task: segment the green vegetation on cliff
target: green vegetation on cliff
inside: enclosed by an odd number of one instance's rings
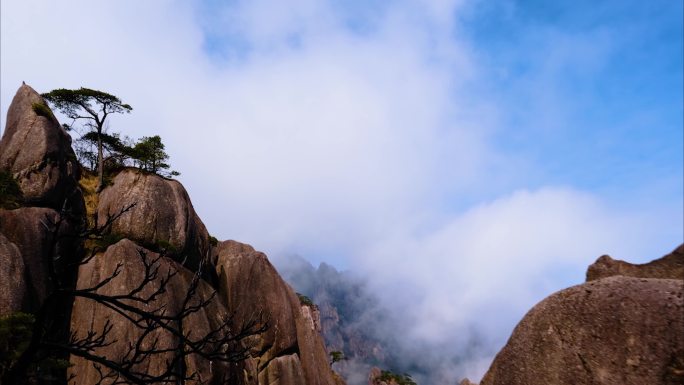
[[[397,374],[387,370],[383,370],[378,380],[386,382],[392,382],[392,381],[398,385],[417,385],[415,381],[411,377],[410,375],[406,374]]]
[[[6,171],[0,171],[0,208],[5,209],[14,209],[20,207],[22,199],[22,193],[20,187],[10,172]]]

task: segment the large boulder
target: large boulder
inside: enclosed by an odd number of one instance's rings
[[[111,185],[105,188],[100,194],[97,212],[97,224],[103,226],[110,216],[131,205],[135,205],[132,209],[126,212],[113,222],[111,232],[132,240],[148,248],[158,250],[165,249],[166,254],[185,261],[184,266],[192,270],[196,270],[200,261],[208,255],[210,247],[209,235],[205,226],[196,213],[185,189],[178,181],[167,179],[160,176],[133,169],[126,169],[119,173],[112,181]]]
[[[41,96],[28,85],[23,84],[16,93],[8,110],[5,131],[0,142],[0,170],[9,171],[17,180],[22,191],[24,200],[28,205],[49,207],[60,210],[66,201],[69,208],[79,214],[84,212],[84,205],[82,195],[78,187],[80,168],[71,146],[71,138],[60,125]]]
[[[264,254],[247,245],[233,241],[226,241],[219,244],[217,248],[217,266],[219,278],[219,290],[230,312],[235,314],[237,323],[246,322],[260,316],[265,317],[269,325],[269,329],[254,341],[252,362],[247,366],[252,369],[249,377],[257,380],[258,385],[276,384],[281,385],[334,385],[335,381],[320,334],[320,322],[309,306],[302,305],[296,294],[283,280]]]
[[[611,385],[632,385],[653,384],[672,385],[684,383],[684,286],[684,281],[671,279],[649,279],[615,276],[589,282],[563,290],[550,296],[535,306],[517,326],[505,347],[500,351],[480,385],[586,385],[592,384]]]
[[[156,259],[159,255],[143,248],[128,239],[123,239],[80,267],[77,288],[82,289],[94,287],[113,275],[119,265],[120,272],[110,282],[98,288],[95,293],[106,296],[126,295],[139,286],[145,276],[145,266],[141,257],[141,252],[148,261]],[[121,360],[128,351],[129,343],[135,343],[142,335],[142,330],[138,328],[128,319],[99,303],[85,297],[76,297],[71,322],[72,333],[78,338],[86,337],[89,332],[101,332],[108,321],[112,327],[106,340],[115,342],[95,349],[91,353],[115,361]],[[170,259],[163,257],[157,261],[158,273],[154,280],[145,285],[137,295],[144,299],[162,287],[162,281],[170,271],[178,271],[164,286],[164,291],[150,301],[136,303],[129,300],[125,302],[148,312],[163,306],[167,315],[177,314],[182,307],[192,279],[193,273]],[[215,296],[207,306],[203,306],[183,321],[183,332],[199,338],[218,328],[222,321],[228,317],[224,307]],[[222,383],[222,379],[239,374],[230,373],[229,365],[211,361],[195,355],[186,356],[184,365],[188,373],[196,372],[198,376],[193,384],[205,383],[210,384]],[[89,385],[98,383],[98,372],[94,363],[72,355],[70,372],[75,375],[78,384]],[[177,339],[169,332],[158,328],[145,337],[141,346],[148,349],[157,340],[156,350],[176,347]],[[152,354],[134,366],[135,370],[157,376],[172,353]],[[190,304],[195,304],[210,297],[215,290],[200,279],[195,298]]]
[[[624,261],[612,259],[609,255],[604,255],[597,259],[595,263],[589,266],[586,276],[588,281],[616,275],[644,278],[684,279],[684,243],[669,254],[645,264],[632,264]]]

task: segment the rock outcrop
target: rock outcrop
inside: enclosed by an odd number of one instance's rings
[[[166,255],[179,257],[186,260],[184,265],[192,270],[196,270],[200,260],[208,256],[210,245],[207,229],[196,213],[185,189],[179,182],[133,169],[126,169],[114,177],[110,185],[101,192],[97,212],[98,225],[103,225],[110,216],[131,205],[135,205],[132,209],[120,216],[111,227],[112,232],[152,249],[166,249]]]
[[[218,249],[217,264],[220,292],[225,299],[229,312],[234,313],[238,324],[262,315],[268,320],[269,328],[255,343],[253,352],[254,358],[250,364],[251,370],[250,379],[258,379],[258,385],[274,384],[281,385],[313,385],[336,384],[327,359],[327,355],[317,328],[320,322],[309,307],[301,304],[296,294],[283,280],[264,254],[256,251],[251,246],[232,241],[219,243]]]
[[[80,168],[71,146],[71,138],[60,125],[41,96],[29,86],[24,84],[18,90],[9,107],[5,129],[0,145],[0,170],[9,171],[17,180],[23,194],[24,199],[28,205],[48,207],[60,210],[67,201],[68,207],[78,214],[85,212],[82,196],[78,190],[78,183]]]
[[[632,385],[653,384],[672,385],[684,383],[684,281],[671,279],[649,279],[614,276],[571,287],[550,296],[535,306],[517,326],[505,347],[499,353],[479,385],[530,385],[567,384],[580,385],[599,384]]]
[[[152,375],[158,374],[178,346],[179,337],[168,329],[156,328],[147,335],[124,315],[135,307],[152,311],[163,309],[169,315],[183,308],[188,292],[202,299],[212,297],[211,303],[196,306],[185,318],[173,318],[183,331],[198,337],[214,331],[228,319],[233,321],[232,333],[239,332],[243,323],[263,318],[270,325],[265,333],[250,334],[246,339],[231,337],[241,345],[232,346],[212,340],[207,342],[227,350],[222,353],[238,354],[253,345],[252,357],[242,362],[224,363],[222,358],[191,355],[174,364],[174,372],[197,373],[197,377],[185,383],[245,385],[344,385],[333,375],[321,337],[319,315],[315,307],[302,304],[262,253],[238,242],[225,242],[213,249],[206,228],[196,213],[185,189],[179,182],[135,169],[123,169],[98,196],[95,224],[101,226],[131,204],[135,205],[111,223],[109,236],[95,232],[96,238],[86,242],[83,233],[86,213],[78,183],[80,169],[70,145],[71,141],[39,94],[24,84],[17,93],[9,109],[6,130],[0,143],[0,171],[9,171],[17,180],[25,198],[20,207],[12,210],[0,209],[0,317],[19,311],[35,313],[40,309],[46,316],[45,333],[51,344],[68,344],[70,331],[76,339],[82,338],[81,353],[71,355],[69,373],[76,375],[72,382],[87,385],[99,383],[100,375],[92,359],[84,359],[84,349],[112,364],[118,362],[142,336],[138,351],[149,349],[158,351],[128,368]],[[142,258],[157,258],[158,269],[144,285],[145,265]],[[85,249],[96,250],[115,239],[121,239],[88,259],[83,259]],[[49,368],[42,374],[58,378],[67,374],[60,368]],[[157,293],[148,299],[116,298],[132,291],[142,297]],[[105,341],[89,341],[110,326]],[[117,303],[108,307],[95,299],[99,295]],[[190,289],[203,261],[199,284],[194,291]],[[49,273],[48,261],[54,261],[55,274]],[[178,271],[165,283],[167,271]],[[59,349],[54,358],[68,358]],[[54,282],[59,282],[60,290],[55,290]],[[70,292],[74,288],[89,291]],[[222,275],[219,282],[217,266]]]
[[[597,259],[595,263],[589,266],[586,276],[588,281],[617,275],[643,278],[684,279],[684,243],[669,254],[645,264],[632,264],[624,261],[612,259],[609,255],[604,255]]]

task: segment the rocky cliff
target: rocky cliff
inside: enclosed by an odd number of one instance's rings
[[[588,282],[555,293],[536,305],[517,326],[504,348],[499,353],[479,385],[616,384],[655,384],[672,385],[684,383],[684,278],[681,273],[684,256],[681,246],[673,253],[644,265],[634,265],[603,256],[587,270]]]
[[[165,369],[192,374],[185,383],[265,385],[332,385],[341,383],[331,369],[320,332],[318,313],[309,306],[301,304],[296,294],[283,280],[264,254],[247,245],[232,241],[211,244],[208,231],[195,211],[187,192],[179,182],[134,169],[126,169],[110,176],[111,183],[92,201],[96,204],[86,213],[83,194],[79,186],[81,171],[71,146],[71,140],[39,94],[26,85],[21,85],[9,109],[6,128],[0,144],[0,171],[8,173],[16,180],[22,193],[20,208],[0,210],[0,318],[23,312],[55,317],[54,332],[62,336],[49,341],[56,346],[81,341],[81,353],[72,352],[68,373],[73,384],[109,383],[117,379],[107,376],[109,367],[93,357],[103,357],[113,362],[127,362],[126,371],[153,378]],[[208,336],[201,346],[190,346],[201,353],[204,345],[221,344],[214,350],[231,354],[240,349],[246,357],[227,362],[197,353],[179,355],[183,361],[169,363],[179,349],[178,340],[193,336]],[[52,303],[55,287],[62,287],[79,294],[58,303]],[[155,326],[135,316],[147,312],[169,321]],[[266,327],[242,338],[238,335],[249,322]],[[84,243],[88,222],[98,230],[96,239]],[[219,340],[212,332],[229,330],[230,340]],[[96,341],[97,331],[108,330],[105,341]],[[230,324],[230,329],[218,329]]]

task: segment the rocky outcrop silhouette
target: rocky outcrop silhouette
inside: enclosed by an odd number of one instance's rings
[[[669,254],[645,264],[632,264],[628,262],[612,259],[609,255],[604,255],[597,259],[595,263],[589,266],[586,276],[588,281],[617,275],[644,278],[684,279],[684,243]]]
[[[41,96],[29,86],[24,84],[18,90],[8,110],[4,134],[0,143],[0,170],[9,171],[17,180],[23,194],[23,198],[28,205],[48,207],[60,210],[65,204],[76,213],[84,213],[84,205],[82,196],[78,190],[78,181],[80,174],[80,167],[71,146],[71,139],[61,126]]]
[[[684,383],[684,320],[684,281],[671,279],[653,279],[613,276],[568,288],[550,296],[535,306],[516,327],[505,347],[499,353],[479,385],[514,385],[583,384],[629,385],[652,384],[674,385]]]

